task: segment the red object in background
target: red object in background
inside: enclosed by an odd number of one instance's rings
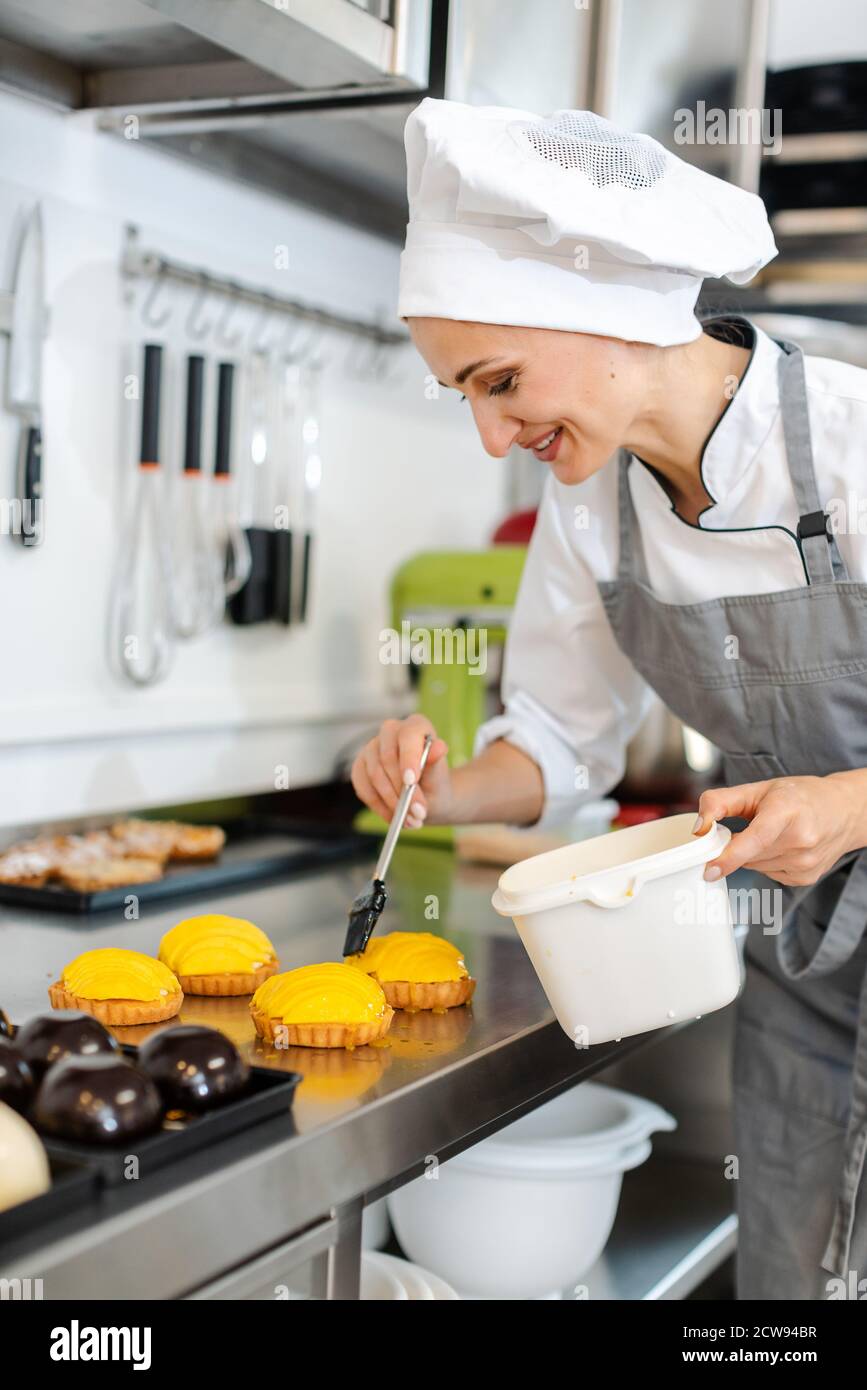
[[[514,513],[505,519],[496,529],[492,539],[494,544],[525,545],[529,543],[535,524],[538,509],[534,508]]]
[[[668,807],[660,804],[621,804],[620,811],[612,823],[619,828],[624,828],[648,822],[662,817],[668,814]]]
[[[612,823],[615,828],[623,828],[648,822],[656,819],[696,810],[697,803],[679,802],[669,802],[667,803],[621,803],[619,812]]]

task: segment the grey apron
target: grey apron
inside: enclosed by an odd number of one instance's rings
[[[816,885],[791,890],[759,877],[759,882],[782,893],[782,927],[752,925],[748,936],[746,984],[738,1005],[734,1065],[738,1216],[738,1298],[815,1299],[844,1296],[831,1274],[855,1284],[867,1275],[867,1194],[858,1195],[867,1144],[867,851],[845,857]],[[813,465],[802,353],[792,344],[780,343],[780,390],[788,465],[800,516],[798,535],[808,583],[804,588],[678,605],[661,602],[650,589],[637,519],[628,482],[629,455],[619,458],[619,559],[617,579],[598,585],[617,643],[671,711],[723,749],[726,784],[867,767],[867,585],[850,581],[819,502]]]

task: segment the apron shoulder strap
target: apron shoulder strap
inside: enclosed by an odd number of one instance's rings
[[[847,573],[834,536],[828,529],[828,518],[820,503],[816,481],[810,428],[803,352],[798,346],[785,340],[777,340],[782,351],[779,362],[779,388],[787,462],[799,513],[797,532],[810,585],[847,579]]]

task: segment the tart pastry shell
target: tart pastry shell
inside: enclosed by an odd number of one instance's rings
[[[472,977],[454,981],[428,982],[396,981],[384,982],[375,977],[380,985],[390,1006],[394,1009],[419,1010],[445,1010],[466,1004],[472,998],[477,982]]]
[[[316,1048],[350,1048],[363,1046],[384,1037],[388,1031],[393,1017],[394,1010],[389,1006],[380,1018],[371,1022],[349,1024],[324,1022],[320,1023],[287,1024],[278,1018],[270,1018],[251,1007],[251,1013],[257,1033],[281,1049],[296,1046]]]
[[[173,1017],[179,1012],[184,997],[181,991],[156,1000],[144,1001],[120,999],[94,1000],[75,995],[67,991],[60,981],[49,986],[48,992],[51,1005],[56,1009],[76,1009],[90,1014],[107,1026],[132,1026],[163,1021]]]
[[[279,970],[279,962],[275,960],[266,963],[253,972],[230,972],[206,975],[187,975],[176,973],[184,995],[220,997],[234,997],[251,994],[268,978]]]

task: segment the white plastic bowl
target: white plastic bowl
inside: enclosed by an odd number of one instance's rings
[[[725,878],[709,884],[703,880],[704,864],[722,854],[731,832],[717,823],[701,838],[691,834],[695,816],[689,813],[634,826],[538,855],[512,866],[502,874],[492,901],[496,912],[512,918],[561,1026],[580,1048],[648,1031],[719,1009],[736,997],[740,983],[739,963]]]
[[[542,1298],[565,1288],[572,1289],[601,1254],[615,1220],[623,1172],[640,1165],[651,1153],[650,1133],[676,1128],[672,1116],[651,1102],[605,1086],[585,1082],[434,1170],[437,1178],[421,1177],[388,1196],[389,1212],[402,1248],[408,1257],[445,1278],[462,1296],[523,1299]]]
[[[365,1301],[408,1301],[409,1297],[405,1284],[400,1280],[378,1252],[364,1251],[361,1257],[360,1284],[360,1300]]]
[[[391,1273],[404,1288],[410,1301],[434,1301],[435,1296],[429,1280],[432,1276],[413,1263],[404,1259],[377,1251],[375,1255],[377,1265]]]

